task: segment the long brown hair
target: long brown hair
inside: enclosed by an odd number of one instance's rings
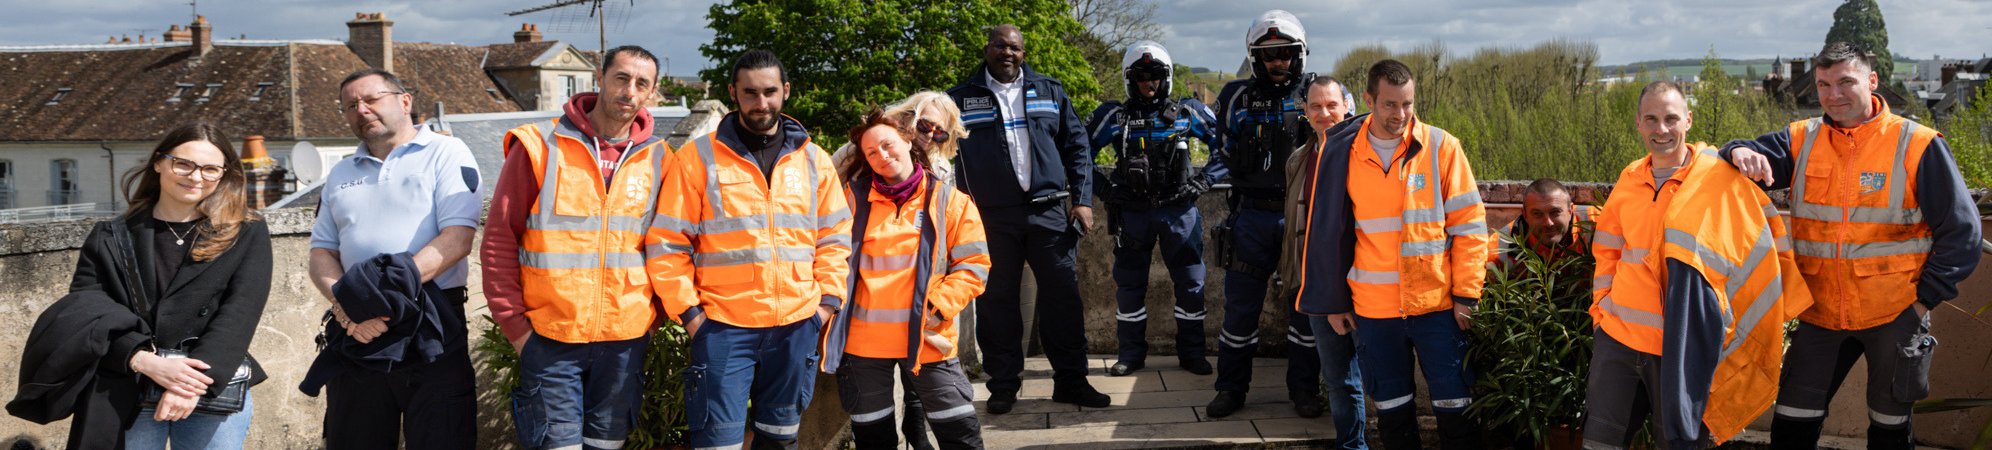
[[[198,241],[190,253],[195,261],[210,261],[229,249],[237,238],[242,222],[258,219],[247,207],[246,178],[240,158],[220,129],[211,123],[197,122],[175,128],[159,143],[144,164],[127,172],[124,178],[128,207],[124,214],[125,218],[130,219],[149,213],[158,202],[161,192],[160,179],[163,175],[156,170],[157,163],[179,146],[188,142],[201,141],[214,145],[224,156],[224,172],[210,193],[195,206],[207,219],[199,230],[207,238]]]
[[[876,175],[867,160],[861,144],[862,135],[874,127],[886,127],[896,132],[900,138],[909,143],[909,158],[912,163],[924,167],[929,166],[928,153],[931,144],[927,138],[919,137],[909,124],[894,119],[883,110],[873,108],[865,117],[862,123],[849,130],[849,142],[856,153],[853,159],[854,163],[842,168],[839,175],[848,182],[854,181],[861,175]]]

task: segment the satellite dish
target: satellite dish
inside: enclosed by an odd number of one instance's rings
[[[339,160],[356,152],[357,147],[327,147],[321,148],[307,141],[300,141],[294,145],[291,151],[290,161],[296,178],[300,186],[307,186],[319,183],[326,177]]]

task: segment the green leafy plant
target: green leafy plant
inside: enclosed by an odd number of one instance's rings
[[[683,373],[690,363],[690,353],[685,330],[675,323],[667,323],[650,334],[643,369],[643,393],[638,416],[626,443],[628,448],[639,449],[661,448],[685,442],[688,429],[684,415],[683,400]],[[494,388],[503,395],[509,395],[518,384],[519,356],[490,317],[483,316],[486,322],[481,339],[474,348],[484,362],[486,370],[494,372],[497,378]],[[510,420],[508,409],[504,415]]]
[[[1593,258],[1586,254],[1548,261],[1525,245],[1511,245],[1519,238],[1502,232],[1500,239],[1518,250],[1510,268],[1490,268],[1470,336],[1469,360],[1477,374],[1475,400],[1468,410],[1491,429],[1509,429],[1532,438],[1534,442],[1548,442],[1550,429],[1560,425],[1576,426],[1583,411],[1587,376],[1592,347],[1592,323],[1589,312]]]

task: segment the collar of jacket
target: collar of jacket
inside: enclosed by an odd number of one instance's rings
[[[964,80],[963,84],[993,91],[988,85],[988,74],[987,63],[981,63]],[[1019,82],[1027,82],[1031,85],[1037,85],[1049,79],[1034,71],[1028,63],[1019,64],[1020,69]]]
[[[747,148],[737,135],[736,123],[739,119],[739,112],[735,111],[725,115],[715,131],[716,139],[740,156],[749,160],[754,160],[751,154],[753,149]],[[785,135],[785,144],[794,144],[783,147],[776,157],[777,160],[805,146],[809,138],[807,130],[797,121],[784,113],[778,120],[778,126]]]

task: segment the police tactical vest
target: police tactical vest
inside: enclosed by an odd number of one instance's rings
[[[1286,188],[1283,165],[1295,148],[1303,143],[1311,132],[1303,113],[1306,97],[1306,87],[1314,77],[1310,74],[1301,76],[1286,85],[1278,86],[1253,81],[1232,99],[1226,109],[1231,116],[1223,119],[1231,121],[1227,139],[1237,140],[1231,145],[1227,162],[1234,188],[1243,197],[1259,199],[1283,199]]]
[[[1201,193],[1200,187],[1192,182],[1193,172],[1189,149],[1191,112],[1181,103],[1171,100],[1163,100],[1150,107],[1127,107],[1118,118],[1122,131],[1121,141],[1116,144],[1119,158],[1112,173],[1114,185],[1118,191],[1116,202],[1131,207],[1154,207],[1173,204]]]

